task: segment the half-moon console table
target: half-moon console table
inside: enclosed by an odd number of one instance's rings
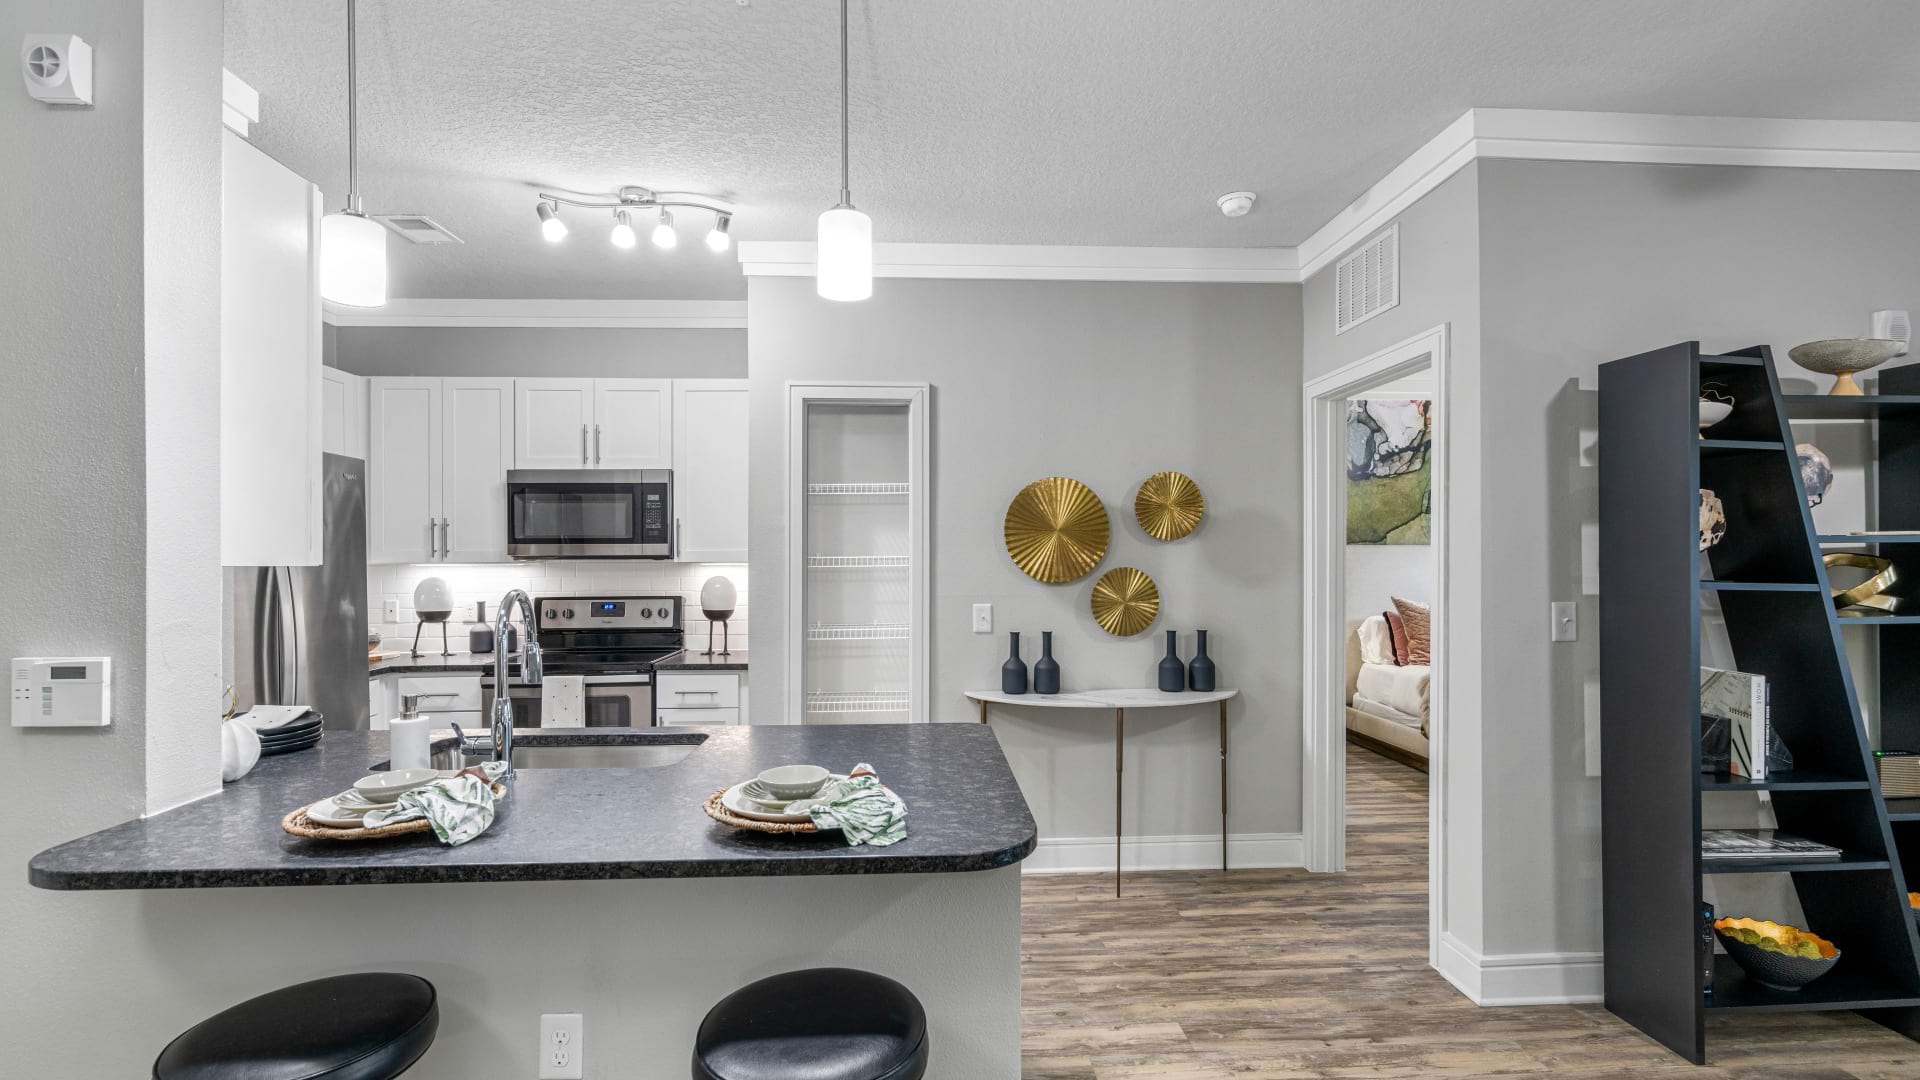
[[[1027,707],[1112,710],[1114,714],[1116,762],[1115,799],[1115,890],[1118,897],[1121,889],[1121,819],[1124,770],[1124,728],[1126,711],[1130,709],[1156,709],[1219,703],[1219,729],[1221,772],[1221,852],[1223,873],[1227,870],[1228,812],[1227,762],[1228,758],[1227,701],[1237,695],[1237,690],[1163,692],[1156,689],[1098,689],[1048,695],[1030,693],[1014,695],[994,690],[966,690],[965,696],[979,705],[981,724],[988,723],[988,705],[1010,705]]]

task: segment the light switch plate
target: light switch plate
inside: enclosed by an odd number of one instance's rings
[[[1550,615],[1551,625],[1550,640],[1554,642],[1577,642],[1578,627],[1577,622],[1577,604],[1573,602],[1552,602]]]
[[[584,1032],[583,1013],[565,1014],[542,1014],[540,1026],[540,1050],[538,1077],[542,1080],[581,1080],[584,1075]]]
[[[978,603],[972,606],[972,628],[974,633],[992,633],[992,604]]]

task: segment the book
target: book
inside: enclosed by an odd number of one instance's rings
[[[1920,797],[1920,753],[1906,750],[1887,749],[1874,751],[1874,760],[1884,798]]]
[[[1834,861],[1841,857],[1840,849],[1788,833],[1770,829],[1708,829],[1701,833],[1701,853],[1703,858],[1724,861]]]
[[[1757,781],[1767,779],[1767,753],[1770,700],[1769,688],[1765,676],[1704,666],[1701,670],[1701,712],[1703,717],[1716,718],[1726,722],[1729,728],[1729,774]]]

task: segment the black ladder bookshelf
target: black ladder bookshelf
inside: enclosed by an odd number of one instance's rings
[[[1920,369],[1889,369],[1880,383],[1915,391],[1899,399],[1783,396],[1767,346],[1714,356],[1688,342],[1600,366],[1600,524],[1603,886],[1606,1007],[1695,1064],[1706,1062],[1706,1014],[1711,1011],[1851,1010],[1920,1040],[1920,942],[1907,911],[1905,866],[1920,860],[1920,800],[1910,821],[1883,801],[1842,640],[1845,626],[1880,632],[1883,658],[1910,657],[1916,662],[1882,664],[1883,737],[1892,745],[1920,733],[1920,616],[1860,619],[1835,615],[1821,549],[1863,541],[1817,535],[1805,500],[1788,415],[1880,421],[1881,522],[1920,537],[1920,377]],[[1715,960],[1709,997],[1699,919],[1705,874],[1789,873],[1811,930],[1834,942],[1843,955],[1831,972],[1798,992],[1776,991],[1752,982],[1724,955]],[[1795,756],[1795,772],[1758,783],[1700,773],[1699,678],[1703,597],[1717,600],[1739,670],[1766,675],[1772,690],[1772,723]],[[1703,792],[1769,790],[1779,828],[1843,849],[1837,863],[1729,865],[1700,857]],[[1711,488],[1726,507],[1726,537],[1704,554],[1698,551],[1698,492]],[[1707,380],[1727,388],[1737,400],[1732,414],[1699,437],[1699,388]],[[1720,915],[1785,916],[1766,911],[1722,911]],[[1912,573],[1920,582],[1920,544],[1914,544]]]

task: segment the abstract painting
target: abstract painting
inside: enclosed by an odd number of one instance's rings
[[[1347,429],[1347,543],[1355,544],[1425,545],[1430,542],[1431,496],[1431,426],[1428,400],[1355,400],[1349,402]]]

